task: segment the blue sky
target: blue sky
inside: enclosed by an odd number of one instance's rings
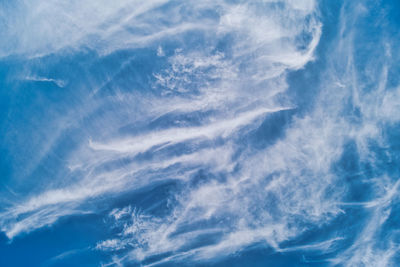
[[[0,181],[0,266],[395,266],[400,260],[399,246],[400,86],[399,46],[400,4],[396,1],[330,1],[326,0],[210,1],[125,0],[101,1],[0,1]]]

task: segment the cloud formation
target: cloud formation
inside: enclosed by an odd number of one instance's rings
[[[357,39],[360,34],[355,25],[369,12],[362,4],[342,4],[337,33],[329,47],[332,53],[325,56],[326,65],[321,71],[321,81],[308,102],[305,113],[290,96],[290,73],[298,71],[314,61],[323,30],[318,4],[314,1],[196,1],[180,2],[158,1],[93,1],[64,3],[38,0],[3,4],[5,12],[24,15],[3,17],[0,22],[6,26],[0,31],[12,42],[0,45],[0,57],[19,57],[31,64],[15,76],[26,82],[52,84],[61,89],[75,90],[76,101],[68,111],[51,120],[37,122],[54,130],[49,140],[35,140],[40,156],[25,174],[34,177],[49,155],[60,154],[63,158],[57,162],[59,169],[54,175],[41,177],[26,196],[17,195],[0,210],[0,228],[10,239],[57,223],[62,217],[92,213],[104,214],[105,222],[112,231],[112,236],[93,245],[93,249],[114,255],[107,265],[136,263],[148,266],[186,260],[198,262],[213,260],[256,246],[272,248],[274,252],[313,251],[328,255],[323,262],[352,266],[369,263],[389,267],[399,248],[391,234],[389,245],[380,245],[376,238],[391,215],[391,203],[397,202],[398,183],[392,173],[381,171],[380,165],[396,161],[395,155],[386,149],[394,143],[385,129],[398,125],[400,88],[388,83],[393,45],[387,40],[380,40],[385,54],[372,53],[373,62],[359,59]],[[366,213],[362,230],[354,235],[352,244],[336,255],[338,246],[348,241],[347,231],[333,231],[310,242],[291,245],[312,230],[327,227],[355,208]],[[81,73],[62,78],[56,73],[41,74],[36,62],[67,61],[75,56],[82,59]],[[143,200],[121,205],[113,201],[127,196],[153,199],[149,204]],[[361,185],[369,189],[372,196],[354,197],[354,188]],[[59,149],[68,142],[74,146]],[[381,152],[387,156],[383,164]],[[173,190],[165,189],[173,184]]]

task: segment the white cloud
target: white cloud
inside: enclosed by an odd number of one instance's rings
[[[100,57],[127,48],[147,47],[166,65],[152,73],[145,73],[151,79],[146,88],[131,88],[131,84],[113,85],[115,74],[104,80],[115,87],[113,93],[105,96],[96,87],[79,113],[86,119],[72,124],[84,128],[89,117],[94,121],[64,163],[71,168],[55,177],[44,177],[41,181],[53,181],[47,188],[33,188],[31,194],[7,206],[0,214],[0,226],[9,238],[54,224],[60,217],[97,211],[85,206],[88,199],[96,201],[99,196],[105,198],[140,189],[160,181],[181,180],[184,189],[172,193],[173,202],[170,212],[161,216],[128,207],[110,210],[111,225],[120,231],[117,235],[97,243],[96,249],[114,251],[131,248],[129,252],[112,260],[121,265],[126,261],[141,261],[155,255],[173,253],[160,261],[190,258],[200,261],[231,254],[257,242],[278,251],[311,250],[330,251],[343,237],[331,237],[305,245],[281,248],[282,242],[293,239],[308,230],[297,222],[321,227],[345,212],[343,206],[354,205],[371,210],[371,220],[352,247],[334,262],[363,262],[362,255],[372,262],[374,253],[380,254],[376,261],[387,265],[397,248],[395,244],[386,250],[376,250],[373,245],[373,237],[389,214],[388,205],[396,196],[398,184],[383,178],[371,182],[377,185],[375,198],[363,203],[342,201],[347,191],[331,168],[342,156],[346,142],[354,139],[361,161],[375,157],[367,145],[371,138],[385,144],[378,123],[397,123],[399,88],[387,91],[388,66],[372,69],[381,75],[376,90],[362,91],[363,82],[358,80],[353,55],[353,36],[344,34],[350,25],[342,16],[336,51],[329,57],[319,95],[313,96],[315,104],[306,115],[293,118],[276,141],[260,150],[249,141],[252,134],[269,116],[295,110],[294,106],[280,100],[287,89],[286,72],[302,68],[312,60],[322,33],[315,1],[259,1],[235,4],[225,2],[197,1],[166,5],[166,1],[73,2],[61,5],[59,1],[17,2],[14,12],[21,12],[27,16],[7,17],[10,26],[3,31],[17,46],[0,46],[0,55],[20,54],[29,57],[60,53],[68,47],[78,51],[87,47],[97,51]],[[361,111],[362,123],[356,125],[342,115],[348,100]],[[193,186],[190,182],[202,170],[222,179],[207,178]],[[185,37],[189,31],[200,37],[196,48],[186,44]],[[32,75],[26,79],[64,85],[61,80]],[[129,68],[133,56],[123,60],[117,74]],[[195,242],[203,237],[213,237],[212,241],[200,246]],[[311,40],[298,45],[298,35],[307,34]],[[178,44],[168,49],[170,39]],[[217,51],[224,41],[227,48]],[[20,30],[17,37],[11,33]],[[64,127],[56,135],[62,135]]]

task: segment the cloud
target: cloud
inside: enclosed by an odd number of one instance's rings
[[[89,49],[94,51],[95,62],[89,62],[82,77],[91,82],[88,90],[72,79],[46,78],[30,70],[27,80],[54,83],[58,86],[78,90],[77,96],[84,99],[77,112],[66,112],[59,121],[74,121],[67,126],[59,126],[48,144],[39,143],[43,156],[51,155],[62,136],[68,136],[75,129],[84,129],[73,136],[77,145],[66,149],[65,158],[59,162],[60,172],[51,177],[38,177],[43,186],[34,187],[26,197],[16,197],[0,213],[0,227],[10,239],[46,226],[51,226],[64,216],[104,211],[87,204],[89,200],[96,203],[128,193],[133,196],[149,187],[162,188],[164,182],[173,181],[180,186],[165,196],[148,193],[155,202],[149,207],[140,207],[140,203],[132,203],[125,207],[105,207],[109,215],[105,221],[114,231],[112,236],[95,244],[94,249],[115,255],[110,264],[122,265],[128,262],[156,265],[163,262],[184,260],[205,261],[222,257],[241,251],[255,244],[283,253],[318,250],[322,254],[332,253],[347,239],[334,233],[305,244],[287,246],[285,242],[296,240],[312,228],[323,228],[341,216],[346,216],[347,206],[368,210],[370,222],[365,224],[352,245],[340,255],[329,259],[332,264],[374,262],[372,255],[379,255],[375,261],[387,266],[398,249],[393,241],[387,248],[378,248],[374,237],[391,214],[390,205],[396,198],[398,183],[389,175],[379,175],[367,181],[373,189],[371,197],[361,201],[350,199],[351,186],[345,177],[356,174],[339,164],[347,152],[349,143],[354,144],[355,165],[367,162],[376,171],[379,157],[371,147],[374,142],[379,148],[391,145],[383,133],[383,124],[397,124],[399,87],[388,88],[391,44],[385,44],[385,56],[375,55],[381,62],[365,64],[377,78],[371,81],[364,80],[358,62],[355,20],[348,15],[355,7],[344,5],[339,22],[338,34],[332,41],[332,53],[326,56],[326,68],[322,70],[318,93],[306,101],[309,108],[305,114],[297,114],[296,103],[288,98],[288,73],[301,69],[314,60],[323,29],[316,1],[300,1],[259,1],[231,3],[220,1],[199,1],[175,3],[164,1],[71,2],[67,5],[56,1],[17,2],[7,7],[12,15],[3,18],[5,36],[17,45],[0,45],[0,56],[18,55],[28,61],[36,57],[63,58]],[[281,129],[277,137],[261,147],[258,142],[274,133],[277,128]],[[116,68],[107,69],[105,78],[95,72],[114,60]],[[290,113],[290,120],[274,122],[273,115]],[[145,64],[154,62],[154,66],[145,69]],[[363,170],[357,170],[364,182]],[[163,206],[163,211],[157,211],[157,205]]]
[[[140,121],[155,121],[171,114],[182,115],[192,112],[209,113],[194,126],[186,126],[148,129],[140,134],[123,137],[117,131],[129,122],[118,120],[108,121],[107,127],[102,129],[101,134],[90,141],[82,140],[79,148],[70,152],[69,166],[70,173],[63,173],[47,188],[35,191],[25,199],[20,199],[3,212],[2,228],[11,239],[21,233],[52,224],[60,217],[80,212],[86,199],[110,193],[117,194],[122,191],[145,186],[152,183],[171,166],[177,166],[171,174],[188,180],[195,171],[205,167],[216,172],[232,172],[236,163],[230,161],[233,153],[240,145],[234,143],[238,137],[257,128],[263,118],[270,113],[283,111],[290,108],[272,100],[273,96],[286,90],[284,72],[288,69],[297,69],[313,59],[313,52],[321,34],[321,24],[313,17],[308,23],[303,22],[305,16],[312,15],[313,10],[285,5],[273,11],[269,9],[275,2],[233,5],[225,3],[198,3],[164,6],[164,0],[139,4],[122,1],[112,5],[92,2],[81,4],[58,5],[56,1],[37,4],[22,2],[7,7],[10,11],[27,14],[9,19],[17,21],[4,30],[11,35],[11,27],[16,28],[29,23],[32,29],[8,38],[18,42],[18,46],[1,48],[3,55],[19,54],[29,59],[53,53],[62,55],[64,49],[71,48],[77,50],[89,47],[104,56],[120,49],[150,46],[160,47],[157,43],[166,38],[176,38],[184,48],[175,49],[173,54],[163,51],[167,61],[166,69],[153,73],[154,81],[152,87],[163,92],[160,97],[143,94],[121,93],[102,99],[94,98],[89,107],[117,105],[118,109],[108,116],[129,117],[133,111],[124,109],[140,96],[142,104],[137,105],[144,115],[135,121],[134,116],[129,123],[134,124]],[[180,40],[190,31],[201,31],[209,40],[216,39],[199,50],[187,46]],[[293,38],[307,30],[313,38],[301,50],[297,50]],[[217,44],[228,36],[233,36],[229,51],[215,51]],[[172,148],[180,143],[193,147],[190,151],[171,156]],[[153,150],[155,158],[143,163],[135,163],[135,157]],[[57,78],[42,78],[33,74],[27,79],[59,83]],[[131,157],[126,167],[114,163],[125,157]],[[191,9],[195,14],[189,17],[182,15],[182,9]],[[290,23],[286,25],[282,20],[284,13],[289,15]],[[216,8],[217,12],[205,18],[202,12],[210,12]],[[213,147],[206,142],[216,142],[221,139],[220,144]],[[236,185],[232,184],[218,191],[223,192]],[[128,62],[121,66],[120,71],[129,66]],[[268,13],[262,14],[257,11],[261,8]],[[147,178],[141,180],[135,178],[143,175]],[[69,127],[75,127],[81,123],[77,122]],[[219,208],[220,203],[215,203],[215,209]],[[213,214],[208,210],[206,218]],[[286,55],[294,60],[285,60]],[[37,28],[35,36],[30,35]],[[115,76],[108,83],[114,83]],[[95,112],[94,108],[85,112]],[[60,184],[57,179],[64,179]]]

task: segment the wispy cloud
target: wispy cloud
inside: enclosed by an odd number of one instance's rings
[[[397,201],[398,183],[388,175],[379,175],[367,181],[373,188],[371,197],[362,201],[348,200],[350,187],[337,166],[347,151],[348,142],[353,142],[358,164],[368,162],[373,170],[378,158],[371,147],[372,142],[381,148],[390,145],[382,130],[382,125],[398,123],[400,88],[388,88],[391,49],[389,44],[381,45],[387,49],[378,66],[367,64],[377,78],[367,81],[361,78],[361,70],[357,68],[355,16],[350,18],[347,8],[361,16],[368,11],[362,6],[343,5],[339,22],[339,30],[330,47],[333,52],[326,56],[326,67],[321,70],[321,80],[305,114],[296,114],[296,103],[287,96],[289,71],[298,71],[314,60],[323,29],[316,1],[259,1],[232,3],[221,1],[198,1],[180,2],[158,1],[95,1],[63,3],[55,1],[21,1],[5,6],[5,11],[21,15],[1,18],[7,26],[0,31],[12,44],[0,44],[0,56],[18,55],[28,61],[37,58],[61,58],[91,50],[94,58],[83,62],[85,84],[51,75],[40,75],[31,70],[21,76],[30,81],[49,82],[68,90],[77,90],[77,110],[60,115],[50,142],[37,142],[41,152],[32,169],[60,146],[62,137],[71,136],[74,145],[63,150],[63,158],[57,162],[60,171],[51,176],[37,177],[39,186],[33,186],[25,198],[17,194],[0,212],[0,228],[11,239],[21,234],[52,225],[65,216],[98,212],[108,212],[105,222],[114,230],[114,235],[93,245],[94,250],[116,253],[109,265],[121,266],[128,262],[156,265],[163,262],[184,260],[205,261],[222,257],[256,244],[273,248],[275,252],[317,251],[331,255],[347,237],[336,233],[305,244],[285,245],[287,241],[295,240],[312,228],[322,228],[347,212],[346,207],[355,207],[368,211],[370,222],[365,224],[352,245],[338,256],[328,259],[333,264],[356,264],[372,262],[388,265],[399,247],[393,242],[386,248],[378,248],[374,237],[390,215],[390,203]],[[150,193],[148,197],[157,199],[151,208],[141,208],[137,202],[124,207],[100,208],[88,204],[116,198],[128,193],[132,195],[151,186],[162,187],[159,182],[175,181],[180,186],[161,199]],[[102,73],[103,62],[117,61],[103,78],[94,69]],[[275,133],[280,136],[261,146],[257,143]],[[289,114],[290,119],[273,123],[275,116]],[[154,206],[166,204],[165,210],[156,212]],[[156,62],[148,70],[142,61]]]

